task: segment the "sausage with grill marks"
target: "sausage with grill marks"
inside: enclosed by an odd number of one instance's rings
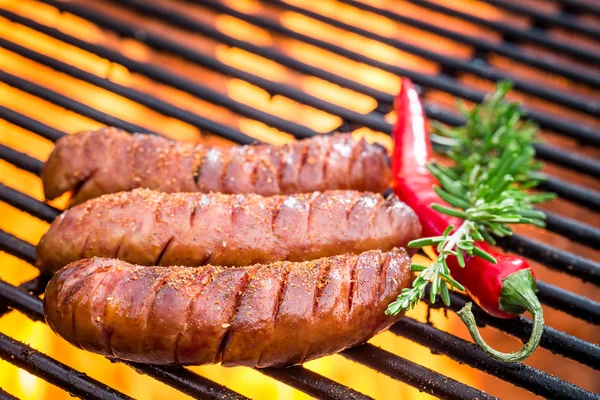
[[[100,257],[116,258],[140,265],[176,265],[197,266],[207,264],[239,266],[284,260],[301,261],[343,253],[357,253],[374,249],[389,250],[395,247],[403,247],[420,236],[420,225],[413,211],[393,196],[385,199],[379,194],[350,191],[331,191],[268,197],[252,194],[229,195],[214,193],[174,193],[170,194],[142,189],[102,196],[63,212],[52,224],[37,246],[37,267],[44,272],[53,272],[72,262],[83,258]]]
[[[264,367],[298,364],[363,342],[388,327],[399,318],[384,315],[385,308],[412,280],[409,257],[403,249],[394,249],[388,252],[370,251],[358,255],[348,254],[301,262],[278,262],[270,264],[231,268],[205,266],[196,268],[176,267],[143,267],[118,260],[97,258],[78,261],[60,270],[48,284],[44,299],[44,313],[49,326],[57,333],[76,346],[108,356],[144,363],[193,365],[222,362],[226,366],[242,365]]]
[[[130,190],[136,188],[145,188],[167,192],[193,192],[252,193],[271,195],[341,189],[381,192],[388,188],[390,173],[386,151],[382,146],[354,140],[350,134],[338,134],[318,136],[281,146],[263,145],[238,146],[227,149],[179,142],[156,136],[140,134],[130,134],[115,128],[106,128],[101,130],[80,133],[63,137],[57,143],[42,171],[43,188],[46,198],[52,199],[72,190],[71,204],[77,204],[104,194]]]

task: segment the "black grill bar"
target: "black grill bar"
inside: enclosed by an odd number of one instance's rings
[[[544,27],[557,26],[586,36],[597,40],[600,36],[600,29],[597,27],[575,19],[565,14],[552,14],[537,10],[526,5],[517,3],[512,0],[507,1],[503,0],[482,0],[498,8],[503,9],[517,14],[529,16],[533,21],[535,25]]]
[[[549,350],[554,353],[576,360],[581,363],[595,369],[600,369],[600,347],[596,345],[555,329],[551,327],[545,326],[543,335],[541,341],[541,346]],[[473,305],[472,310],[476,318],[477,324],[481,326],[489,325],[502,331],[518,338],[524,342],[529,339],[532,328],[532,320],[519,315],[516,319],[507,319],[495,318],[476,305]],[[451,304],[449,308],[455,312],[459,311],[467,302],[471,301],[467,296],[453,292],[450,293]],[[440,302],[433,304],[427,301],[430,307],[435,308],[444,308],[445,306]],[[428,294],[425,297],[427,300]]]
[[[592,248],[596,249],[600,249],[600,229],[591,226],[570,218],[564,217],[558,214],[543,209],[546,215],[546,228],[551,231]]]
[[[0,159],[4,160],[12,164],[21,169],[32,173],[39,176],[43,166],[42,162],[26,154],[17,151],[7,146],[0,144]]]
[[[175,73],[163,68],[156,67],[150,63],[136,61],[106,47],[89,42],[64,33],[57,29],[43,25],[2,9],[0,15],[14,22],[24,25],[69,44],[126,67],[131,73],[139,73],[154,80],[191,94],[199,98],[229,109],[239,114],[256,120],[300,138],[313,136],[317,133],[308,127],[291,122],[236,101],[211,89],[184,78]],[[69,12],[77,15],[78,7],[69,3],[57,2],[53,0],[43,0],[41,1],[55,7],[62,11]]]
[[[566,181],[557,177],[547,176],[548,177],[539,184],[539,189],[555,193],[562,198],[566,199],[595,211],[600,211],[600,192],[578,185]]]
[[[340,386],[336,388],[332,388],[327,379],[316,373],[300,366],[285,368],[272,368],[260,369],[259,372],[292,386],[296,387],[310,395],[320,399],[343,400],[348,399],[367,400],[372,398],[351,389]]]
[[[226,14],[277,33],[326,50],[346,58],[401,76],[405,76],[422,86],[443,91],[458,97],[480,103],[484,97],[484,93],[462,84],[446,76],[425,74],[376,60],[359,53],[355,52],[329,42],[308,36],[290,29],[270,19],[243,13],[227,7],[219,2],[192,0],[185,0],[195,4],[212,9],[221,13]],[[528,109],[525,116],[534,120],[543,128],[555,131],[585,142],[600,146],[600,136],[594,128],[574,121],[556,117]]]
[[[18,209],[20,209],[37,218],[46,222],[52,222],[61,212],[61,210],[42,202],[1,183],[0,184],[0,200]]]
[[[35,132],[40,136],[53,142],[55,142],[66,134],[65,133],[42,123],[34,119],[24,115],[0,105],[0,118],[5,120],[15,125],[20,126],[29,131]]]
[[[504,36],[507,40],[518,43],[526,41],[545,47],[548,49],[568,55],[578,60],[597,63],[600,62],[600,54],[595,53],[586,49],[564,41],[560,41],[550,37],[543,30],[533,30],[517,28],[508,24],[482,18],[427,0],[406,0],[412,3],[420,6],[443,14],[462,19],[471,23],[496,30]]]
[[[109,80],[87,72],[9,41],[4,39],[0,38],[0,46],[6,49],[51,68],[59,72],[64,73],[144,105],[167,116],[175,118],[190,124],[200,129],[210,132],[239,143],[247,144],[257,141],[237,130],[221,124],[179,107],[175,106],[156,97],[115,83]],[[0,10],[1,16],[4,10]]]
[[[448,333],[439,330],[430,325],[424,324],[405,316],[390,328],[391,332],[409,339],[447,356],[459,362],[464,363],[505,380],[538,395],[554,399],[596,399],[600,397],[577,386],[563,381],[551,375],[521,363],[506,363],[495,361],[488,356],[476,345]]]
[[[600,75],[574,66],[569,66],[545,59],[527,54],[509,43],[496,43],[488,40],[473,36],[466,35],[456,31],[444,28],[440,26],[409,17],[390,10],[378,8],[362,2],[354,0],[340,0],[340,2],[350,5],[359,9],[373,13],[407,25],[451,39],[457,42],[472,46],[476,52],[490,52],[498,54],[537,68],[543,71],[550,72],[560,75],[572,80],[584,83],[593,87],[600,87]]]
[[[368,343],[348,349],[339,354],[349,359],[366,365],[379,371],[395,379],[400,380],[436,397],[444,399],[496,399],[494,397],[456,381],[420,365],[398,357],[387,351]]]
[[[122,120],[95,109],[77,101],[69,98],[49,89],[0,70],[0,81],[8,85],[53,103],[69,110],[85,116],[106,125],[120,128],[130,132],[139,132],[156,133],[151,130]]]
[[[18,400],[18,398],[14,396],[13,396],[5,391],[0,387],[0,400]]]
[[[23,240],[18,238],[11,234],[4,231],[5,230],[0,229],[0,250],[5,252],[23,260],[31,264],[34,264],[36,259],[36,251],[34,246],[27,242]]]
[[[600,117],[600,104],[591,98],[571,95],[567,92],[546,86],[532,83],[528,80],[505,74],[489,65],[484,65],[479,61],[468,61],[438,53],[402,41],[396,38],[387,37],[343,22],[333,18],[278,0],[264,0],[270,4],[274,4],[283,9],[291,11],[333,26],[362,36],[438,63],[446,70],[466,72],[493,82],[507,79],[512,81],[515,89],[584,113]]]
[[[521,235],[513,234],[513,235],[498,239],[498,244],[502,247],[539,262],[550,268],[578,277],[584,281],[588,281],[596,285],[600,285],[600,264],[572,253],[557,249],[554,247],[527,237]]]
[[[243,80],[263,89],[272,95],[281,95],[306,105],[319,109],[340,117],[344,120],[354,123],[358,123],[377,131],[391,133],[392,125],[386,121],[380,116],[368,114],[362,114],[342,107],[308,94],[297,88],[269,80],[226,64],[213,57],[194,50],[173,40],[168,39],[163,35],[159,35],[146,31],[142,27],[129,24],[118,20],[113,16],[109,16],[86,8],[73,5],[66,8],[69,12],[86,19],[104,28],[112,31],[123,37],[135,39],[157,50],[166,52],[180,56],[193,63],[229,76]],[[143,31],[143,36],[139,33]]]
[[[9,362],[45,380],[66,390],[72,395],[87,399],[111,400],[118,399],[132,399],[132,398],[93,379],[82,373],[71,368],[64,364],[59,362],[0,332],[0,357]]]
[[[557,0],[562,6],[564,11],[570,13],[578,14],[579,13],[590,13],[600,17],[600,6],[593,4],[589,2],[578,0]]]
[[[576,317],[595,324],[600,325],[600,303],[595,302],[587,298],[538,280],[537,283],[538,292],[537,294],[539,299],[542,303]]]
[[[600,178],[600,161],[579,154],[575,152],[568,152],[563,149],[559,149],[543,143],[536,143],[534,145],[537,157],[539,158],[585,174],[596,178]]]

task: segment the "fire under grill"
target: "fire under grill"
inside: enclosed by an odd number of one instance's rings
[[[430,349],[436,354],[498,378],[531,393],[548,398],[598,399],[597,371],[600,367],[600,348],[589,341],[598,339],[600,266],[599,261],[600,231],[600,151],[600,6],[592,0],[554,0],[550,2],[495,0],[445,2],[429,0],[385,1],[197,1],[177,2],[130,0],[114,1],[8,1],[0,1],[0,120],[0,158],[5,165],[38,176],[44,164],[12,128],[53,142],[74,129],[47,116],[44,107],[78,117],[83,130],[108,124],[131,132],[161,133],[181,140],[198,139],[246,144],[258,141],[278,143],[289,138],[304,138],[338,129],[387,142],[395,117],[390,113],[399,75],[411,78],[421,89],[429,119],[456,126],[464,122],[453,106],[453,97],[479,103],[496,80],[508,79],[514,82],[514,97],[522,99],[526,116],[541,125],[543,142],[536,145],[538,157],[547,162],[544,190],[557,192],[559,199],[545,206],[549,218],[546,230],[524,228],[500,245],[534,261],[539,279],[539,297],[549,315],[540,350],[548,364],[562,364],[592,378],[587,383],[565,373],[564,379],[525,364],[502,364],[487,357],[470,341],[408,316],[391,327],[391,333]],[[446,369],[429,367],[369,343],[341,352],[342,356],[439,398],[493,398],[485,392],[448,376]],[[6,334],[0,333],[0,358],[81,398],[118,399],[128,396]],[[131,367],[195,398],[247,398],[189,368],[171,368],[126,363]],[[370,398],[363,393],[303,366],[281,369],[262,369],[258,372],[317,398]],[[0,280],[0,317],[14,311],[36,321],[44,322],[40,297],[48,278],[40,276],[16,286]],[[47,223],[60,214],[59,205],[40,202],[39,179],[28,177],[35,190],[0,175],[0,201]],[[18,226],[0,222],[0,250],[31,264],[35,261],[35,249]],[[522,340],[527,340],[533,323],[524,316],[511,321],[493,318],[476,307],[477,322]],[[130,111],[96,106],[101,99],[83,100],[76,92],[91,89],[129,100]],[[67,87],[40,80],[30,69],[37,64],[62,82],[77,82]],[[465,304],[467,297],[452,293],[449,318]],[[13,102],[6,92],[35,103]],[[564,318],[569,322],[556,329],[550,326]],[[15,398],[0,389],[0,399]],[[14,66],[25,61],[29,69]],[[151,117],[139,117],[142,109]]]

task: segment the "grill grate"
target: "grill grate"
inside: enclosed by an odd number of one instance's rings
[[[393,47],[434,62],[440,66],[441,74],[433,75],[394,65],[353,51],[328,41],[302,34],[270,18],[240,11],[219,2],[188,1],[202,8],[234,17],[290,39],[321,48],[337,55],[398,75],[408,76],[421,86],[423,92],[440,91],[471,101],[480,102],[484,92],[463,83],[457,76],[468,73],[493,82],[510,76],[486,62],[487,55],[492,53],[594,88],[600,87],[600,73],[596,70],[531,55],[520,47],[519,43],[529,43],[590,63],[597,63],[600,59],[597,53],[578,45],[567,44],[546,34],[544,28],[557,27],[597,39],[595,27],[576,23],[578,13],[600,13],[596,6],[574,0],[560,0],[566,14],[548,14],[502,0],[483,0],[495,7],[533,18],[535,29],[516,28],[506,23],[491,21],[426,0],[407,0],[415,5],[492,29],[505,39],[502,43],[460,33],[355,0],[339,0],[344,4],[472,47],[475,58],[471,60],[458,59],[396,39],[389,38],[293,4],[270,0],[263,2],[276,10],[297,13],[329,25]],[[133,39],[159,51],[179,56],[188,62],[249,83],[274,95],[280,95],[339,117],[342,121],[340,129],[347,130],[363,127],[389,134],[392,126],[382,115],[390,111],[393,95],[299,60],[275,48],[263,47],[229,35],[175,9],[168,9],[158,3],[129,0],[118,2],[120,6],[223,44],[259,55],[297,72],[322,79],[370,97],[378,103],[372,112],[363,114],[314,96],[291,85],[269,80],[232,66],[159,34],[83,5],[52,0],[41,0],[46,4],[84,19],[123,38]],[[0,17],[96,55],[146,77],[300,138],[318,134],[313,129],[250,106],[150,62],[136,60],[102,45],[81,39],[12,11],[0,8]],[[444,355],[544,397],[590,399],[598,395],[524,364],[508,365],[490,360],[474,345],[455,336],[410,318],[403,318],[390,331]],[[65,74],[119,95],[204,131],[244,144],[254,142],[254,138],[231,127],[134,88],[121,85],[0,37],[0,47]],[[543,85],[510,73],[516,90],[587,118],[574,120],[529,107],[526,115],[554,134],[595,146],[600,145],[597,123],[586,122],[600,115],[600,101],[565,90]],[[440,398],[492,398],[485,393],[371,344],[365,344],[340,353],[345,357]],[[78,396],[88,398],[128,398],[122,394],[8,336],[0,334],[0,357]],[[501,242],[506,250],[518,252],[553,269],[596,285],[600,284],[600,264],[525,236],[517,235]],[[113,116],[11,73],[0,71],[0,82],[103,124],[131,131],[158,133]],[[169,368],[126,363],[138,371],[149,375],[191,396],[201,398],[246,398],[240,394],[184,368]],[[265,369],[260,372],[315,397],[324,398],[369,398],[358,392],[301,366],[285,369]],[[35,321],[44,321],[40,298],[47,278],[39,277],[16,287],[0,280],[0,317],[10,310],[17,310]],[[600,304],[588,298],[544,282],[538,282],[541,303],[593,324],[600,324]],[[600,369],[600,347],[550,327],[545,327],[541,347],[595,369]],[[597,249],[600,242],[600,228],[549,212],[547,230],[591,249]],[[537,144],[539,158],[594,178],[600,177],[600,161],[548,144]],[[565,201],[595,211],[600,210],[600,192],[550,175],[544,189],[556,192]],[[0,183],[0,200],[41,220],[51,222],[61,211]],[[0,118],[54,142],[67,133],[6,107],[0,105]],[[495,319],[475,306],[476,320],[523,340],[531,332],[531,321],[524,317],[511,321]],[[30,263],[35,261],[35,246],[0,229],[0,249]],[[37,159],[0,144],[0,159],[38,176],[43,164]],[[460,116],[433,103],[426,103],[426,112],[430,118],[452,125],[464,123]],[[456,312],[467,301],[463,295],[452,294],[451,312]],[[12,398],[0,389],[0,398]]]

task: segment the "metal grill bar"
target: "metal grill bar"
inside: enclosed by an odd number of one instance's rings
[[[300,14],[335,27],[393,47],[398,49],[438,63],[446,70],[466,72],[490,81],[509,80],[513,82],[515,89],[532,95],[593,116],[600,116],[600,104],[593,99],[570,95],[570,93],[550,87],[536,84],[512,75],[505,74],[489,65],[484,65],[479,61],[465,61],[459,58],[451,57],[422,48],[400,40],[396,38],[387,37],[355,26],[310,10],[278,0],[264,0],[268,3],[275,5],[280,8]]]
[[[538,298],[542,303],[565,312],[568,314],[595,324],[600,324],[600,304],[593,301],[586,297],[580,296],[568,291],[541,281],[537,280]]]
[[[534,144],[536,155],[539,158],[585,174],[596,178],[600,178],[600,161],[572,152],[568,152],[563,149],[558,149],[546,144],[539,143]]]
[[[474,24],[493,29],[502,34],[506,40],[517,43],[527,41],[570,56],[578,60],[582,60],[596,63],[600,62],[600,54],[595,53],[586,49],[567,42],[548,37],[543,31],[535,30],[521,29],[504,23],[486,19],[470,14],[426,0],[407,0],[409,2],[440,13],[465,20]]]
[[[15,125],[20,126],[30,131],[35,132],[40,136],[53,142],[55,142],[66,134],[65,133],[44,124],[38,121],[0,105],[0,118],[1,118]]]
[[[555,193],[562,198],[566,199],[595,211],[600,210],[600,192],[580,186],[580,185],[573,184],[557,177],[548,176],[545,180],[540,183],[539,189]]]
[[[584,83],[593,87],[600,87],[600,75],[571,65],[569,66],[542,58],[533,56],[526,53],[514,46],[508,43],[497,43],[477,37],[464,34],[397,13],[386,9],[382,9],[356,0],[338,0],[341,2],[350,5],[359,9],[373,13],[407,25],[451,39],[457,42],[472,46],[476,52],[490,52],[498,54],[537,68],[546,72],[551,72],[578,82]]]
[[[120,128],[132,132],[141,132],[156,133],[151,130],[122,120],[112,116],[55,92],[49,89],[0,70],[0,81],[8,85],[53,103],[69,110],[85,116],[106,125]]]
[[[590,24],[587,24],[581,21],[578,21],[567,15],[563,14],[551,14],[537,10],[528,6],[511,1],[497,0],[482,0],[496,7],[502,9],[521,15],[525,15],[531,18],[536,26],[548,27],[555,26],[561,27],[586,36],[592,39],[598,39],[600,36],[600,29]]]
[[[0,332],[0,357],[9,362],[45,380],[66,390],[72,395],[87,399],[111,400],[118,399],[132,399],[132,398],[95,380],[80,372],[71,368],[64,364],[59,362]]]
[[[175,118],[190,124],[200,129],[216,134],[233,141],[244,144],[248,144],[257,141],[237,130],[213,121],[194,113],[171,104],[149,94],[117,84],[109,80],[87,72],[9,41],[4,39],[0,38],[0,46],[10,51],[42,64],[55,70],[66,74],[127,98],[131,100],[144,105],[167,116]],[[1,16],[4,10],[0,10]],[[139,130],[135,132],[145,132]]]
[[[466,341],[448,333],[438,330],[432,326],[422,323],[410,318],[406,317],[400,320],[390,328],[390,331],[443,354],[459,362],[464,363],[505,380],[538,395],[555,399],[599,399],[597,395],[572,384],[563,381],[551,375],[521,363],[504,363],[493,360],[474,344]]]
[[[481,102],[484,96],[483,92],[477,91],[445,76],[425,74],[379,61],[331,43],[299,33],[269,19],[243,13],[227,7],[221,3],[211,1],[207,2],[196,0],[185,0],[213,10],[217,12],[229,15],[255,25],[320,48],[349,59],[401,76],[406,76],[419,85],[443,91],[458,97],[476,102]],[[600,137],[594,128],[577,122],[544,114],[531,110],[527,110],[526,116],[534,120],[543,128],[555,131],[582,141],[600,146]]]
[[[596,249],[600,249],[600,229],[591,226],[570,218],[564,217],[558,214],[543,209],[546,215],[546,228],[551,231],[592,248]]]
[[[4,160],[12,164],[21,169],[32,173],[36,175],[39,175],[43,166],[42,162],[23,153],[16,151],[11,148],[4,145],[0,144],[0,159]]]
[[[421,391],[443,399],[496,399],[494,397],[465,385],[413,362],[400,358],[389,352],[368,343],[345,350],[340,354],[349,359],[369,366],[395,379],[400,380],[417,388]]]
[[[5,391],[0,387],[0,400],[19,400],[17,397],[13,396]]]
[[[562,5],[564,10],[570,13],[585,13],[583,12],[591,13],[597,16],[600,16],[600,6],[578,0],[557,0]]]

